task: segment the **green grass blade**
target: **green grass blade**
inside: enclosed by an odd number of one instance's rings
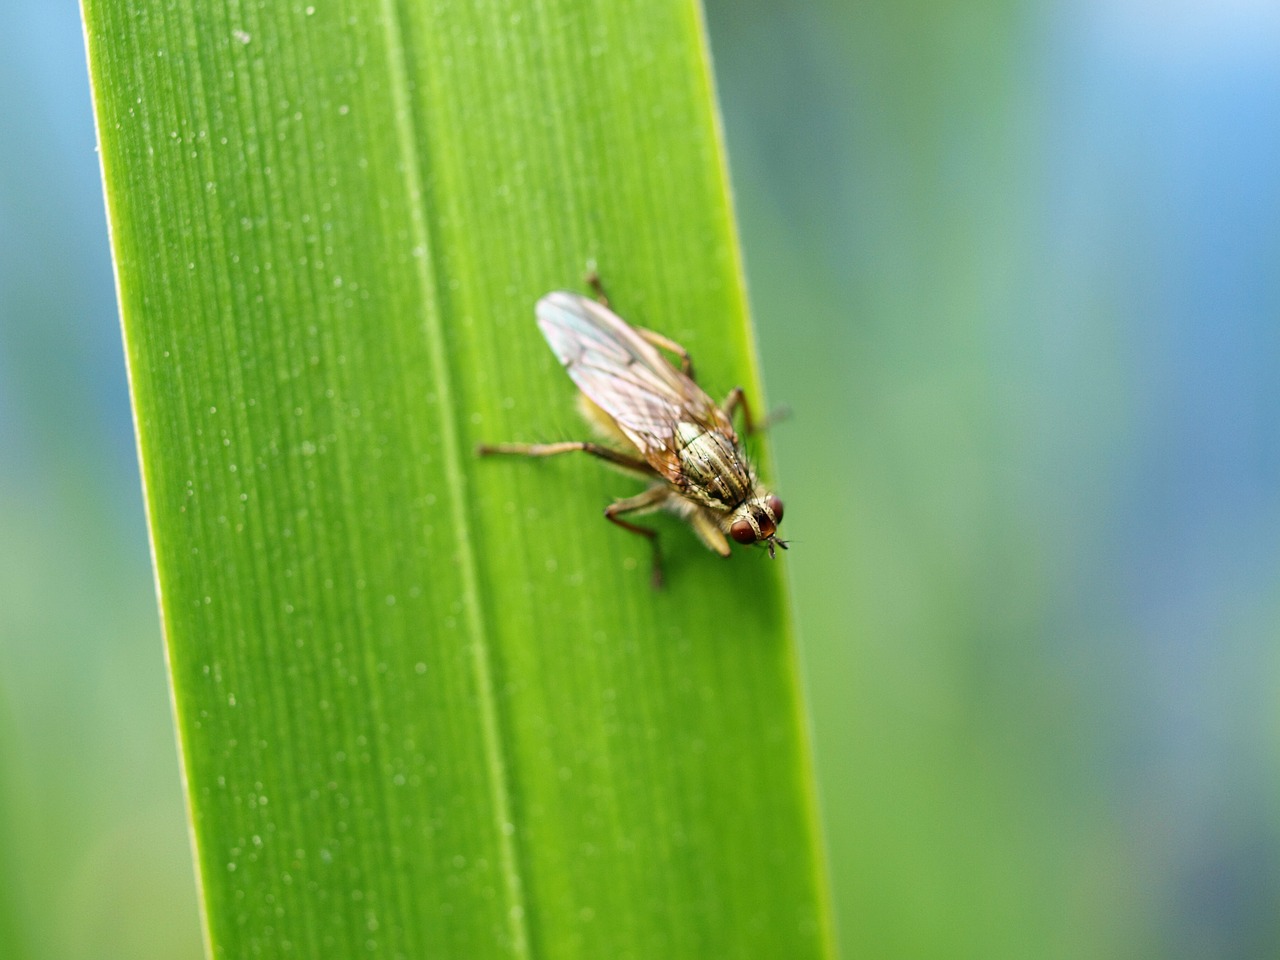
[[[0,955],[18,960],[31,956],[27,913],[25,909],[23,877],[15,855],[15,841],[26,820],[20,811],[21,806],[15,785],[19,778],[18,759],[12,745],[9,703],[0,696]]]
[[[657,595],[647,587],[645,545],[600,520],[601,507],[637,486],[589,461],[476,461],[475,442],[581,437],[571,387],[533,325],[532,302],[549,289],[578,286],[588,260],[597,261],[619,311],[688,345],[708,386],[757,385],[699,8],[687,1],[207,3],[196,0],[85,0],[85,16],[135,413],[208,938],[218,957],[825,957],[832,948],[782,562],[740,551],[728,564],[701,549],[688,531],[661,518],[670,589]]]

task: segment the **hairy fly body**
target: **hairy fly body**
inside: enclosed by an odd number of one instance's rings
[[[762,544],[773,557],[775,547],[787,548],[776,532],[784,512],[782,502],[760,484],[733,424],[733,415],[740,408],[748,435],[757,429],[740,386],[731,391],[723,403],[717,405],[695,381],[690,357],[680,345],[655,332],[630,326],[612,311],[594,275],[588,278],[596,292],[596,300],[570,292],[552,292],[536,304],[537,322],[545,338],[581,392],[582,411],[612,444],[575,441],[545,444],[500,444],[479,446],[478,453],[545,457],[573,451],[583,451],[652,482],[645,492],[610,504],[605,510],[606,519],[649,540],[653,550],[653,584],[661,586],[662,572],[656,532],[623,518],[665,508],[686,520],[706,547],[726,558],[730,555],[729,538],[743,545]],[[664,356],[663,349],[679,358],[679,369]]]

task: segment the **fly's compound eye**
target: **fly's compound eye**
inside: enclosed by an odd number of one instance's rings
[[[731,537],[740,544],[750,544],[756,541],[756,537],[755,532],[750,523],[745,519],[739,519],[732,524],[730,530]]]
[[[783,515],[783,503],[776,495],[770,495],[767,499],[766,503],[770,511],[773,515],[775,522],[781,522]]]

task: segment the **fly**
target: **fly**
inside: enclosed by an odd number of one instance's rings
[[[612,444],[578,441],[543,444],[498,444],[478,446],[479,455],[551,456],[582,450],[651,482],[641,494],[612,502],[604,511],[605,519],[648,540],[652,547],[654,587],[663,584],[657,532],[626,519],[664,508],[685,520],[706,547],[724,557],[730,556],[729,538],[743,545],[764,544],[773,558],[776,547],[788,547],[776,534],[783,515],[783,502],[760,483],[733,425],[734,414],[740,409],[748,436],[764,426],[755,424],[741,386],[735,387],[719,405],[696,383],[690,355],[677,343],[653,331],[629,325],[611,310],[596,274],[588,275],[596,299],[565,291],[549,293],[536,303],[537,326],[581,393],[579,400],[584,415]],[[664,350],[680,359],[678,368],[663,355]]]

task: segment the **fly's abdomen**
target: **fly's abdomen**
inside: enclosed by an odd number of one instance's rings
[[[711,505],[731,509],[751,496],[754,486],[753,479],[741,451],[730,437],[718,430],[709,430],[699,424],[684,422],[677,425],[675,435],[682,476],[686,483],[689,494]]]

